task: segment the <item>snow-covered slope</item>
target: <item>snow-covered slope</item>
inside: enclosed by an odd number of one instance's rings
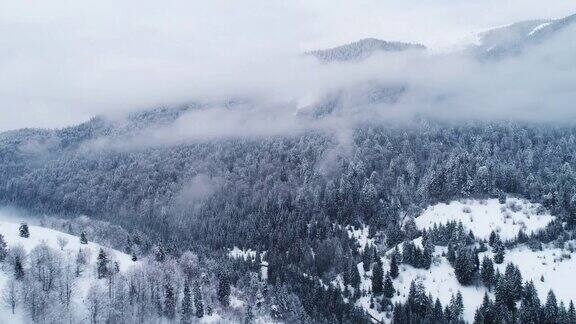
[[[431,293],[434,298],[439,298],[443,305],[447,305],[451,297],[459,291],[461,292],[465,303],[464,315],[464,319],[473,323],[474,314],[476,309],[481,302],[486,290],[482,285],[478,287],[472,286],[465,287],[459,284],[452,267],[442,254],[447,249],[437,246],[434,254],[436,261],[429,270],[415,268],[409,265],[403,264],[399,266],[399,277],[393,280],[394,287],[397,293],[393,299],[392,297],[392,302],[405,302],[409,292],[410,285],[413,280],[418,280],[422,282],[428,293]],[[361,289],[367,291],[371,289],[371,271],[365,273],[361,263],[357,266],[362,279]],[[365,309],[376,318],[384,318],[383,314],[369,307],[370,301],[370,296],[364,296],[358,301],[358,305],[362,305]],[[389,269],[389,260],[386,257],[382,258],[385,274]]]
[[[35,247],[43,242],[52,248],[60,250],[58,239],[65,239],[67,242],[63,252],[67,253],[72,252],[76,253],[81,248],[89,253],[92,257],[93,262],[98,253],[101,248],[105,250],[110,258],[118,262],[121,271],[125,271],[131,266],[136,263],[131,260],[131,256],[125,253],[105,247],[95,243],[89,242],[85,245],[81,244],[79,237],[47,228],[29,225],[30,237],[24,238],[19,236],[19,223],[9,222],[0,220],[0,234],[2,234],[9,247],[15,246],[21,244],[28,253]]]
[[[113,262],[117,262],[121,272],[127,271],[130,267],[138,265],[140,261],[133,262],[130,255],[90,242],[83,244],[80,243],[80,238],[69,234],[38,226],[28,225],[30,236],[26,238],[19,236],[19,222],[14,222],[14,218],[4,214],[0,214],[0,233],[4,238],[9,249],[20,246],[28,253],[41,244],[45,244],[54,250],[58,251],[63,261],[69,258],[74,259],[81,248],[86,254],[88,260],[85,269],[76,282],[73,296],[73,304],[77,321],[81,321],[87,313],[87,311],[83,302],[86,295],[91,284],[96,279],[96,259],[101,248],[104,249],[109,259]],[[17,308],[14,316],[9,309],[2,305],[0,309],[0,323],[26,323],[31,321],[25,316],[25,311],[20,304]],[[0,271],[0,292],[4,288],[12,275],[12,269],[5,264]],[[59,241],[66,241],[65,246],[61,248]]]
[[[428,207],[415,221],[420,229],[430,228],[435,224],[444,224],[449,221],[462,221],[463,225],[474,233],[477,238],[487,239],[492,230],[497,231],[502,238],[513,239],[521,228],[527,233],[544,227],[555,218],[546,211],[538,204],[515,198],[508,198],[505,204],[501,204],[497,199],[456,201],[445,204],[441,203]],[[541,251],[533,251],[523,244],[506,251],[503,263],[494,265],[503,274],[509,262],[519,266],[524,281],[533,281],[541,299],[545,301],[548,290],[553,289],[558,299],[566,304],[571,300],[576,300],[576,286],[566,280],[576,268],[576,259],[572,256],[576,242],[570,241],[562,248],[545,245]],[[447,247],[436,246],[432,266],[428,269],[418,269],[406,264],[399,265],[399,277],[392,281],[397,294],[392,298],[392,302],[404,302],[407,298],[411,282],[415,280],[420,281],[433,298],[439,298],[444,305],[449,303],[452,295],[460,291],[464,302],[464,320],[473,323],[474,315],[486,291],[494,299],[494,294],[481,285],[462,286],[458,281],[453,268],[445,257]],[[386,314],[370,307],[371,294],[367,293],[355,303],[377,319],[382,319],[387,322]],[[367,292],[371,290],[371,271],[364,272],[362,262],[357,267],[362,279],[360,290]],[[389,269],[391,250],[382,256],[383,269],[385,274]],[[365,242],[361,231],[355,231],[353,237]],[[493,258],[492,250],[479,254],[481,260],[485,254]],[[421,247],[421,237],[412,240],[416,246]],[[403,242],[398,247],[401,253]]]
[[[569,279],[572,277],[576,268],[576,257],[573,253],[574,242],[572,241],[563,248],[557,248],[550,246],[544,247],[542,251],[533,251],[525,245],[521,245],[513,249],[506,251],[504,263],[495,266],[503,273],[507,264],[511,262],[518,265],[524,281],[533,281],[538,291],[540,300],[545,302],[548,291],[552,289],[559,301],[563,301],[567,305],[570,300],[576,301],[576,283]],[[485,253],[491,255],[490,251]]]
[[[479,57],[488,58],[498,58],[521,53],[526,47],[539,44],[550,39],[561,31],[565,30],[567,27],[572,26],[576,23],[576,14],[559,19],[545,19],[525,21],[516,23],[506,26],[492,29],[485,31],[478,35],[479,40],[477,45],[472,49]]]
[[[453,201],[448,204],[441,203],[428,207],[420,216],[416,218],[416,224],[419,229],[429,229],[435,224],[445,224],[450,221],[461,221],[465,228],[472,231],[476,237],[487,239],[492,231],[498,232],[502,239],[514,239],[522,229],[527,235],[544,227],[555,218],[547,212],[538,204],[534,204],[527,201],[515,198],[508,198],[505,204],[501,204],[497,199],[481,200],[471,200]]]

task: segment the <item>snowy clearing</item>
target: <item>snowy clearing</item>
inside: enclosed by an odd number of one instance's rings
[[[477,238],[487,239],[492,231],[496,231],[504,240],[516,238],[521,229],[527,234],[543,228],[555,219],[538,204],[534,204],[527,201],[515,198],[508,198],[505,204],[501,204],[497,199],[454,201],[447,204],[441,203],[428,207],[420,216],[415,219],[416,224],[419,229],[427,229],[432,228],[434,224],[445,224],[450,221],[461,221],[465,228],[472,231]]]

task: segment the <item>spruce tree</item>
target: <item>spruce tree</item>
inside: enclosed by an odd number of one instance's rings
[[[463,303],[463,299],[462,295],[460,291],[458,291],[456,295],[457,296],[452,295],[449,306],[451,315],[453,320],[457,320],[455,321],[459,323],[463,315],[464,306]]]
[[[576,312],[573,301],[571,300],[569,304],[568,311],[568,323],[576,323]]]
[[[492,247],[494,247],[494,243],[496,242],[497,238],[497,234],[493,231],[491,231],[489,238],[489,245]]]
[[[459,282],[463,285],[469,285],[472,281],[476,275],[476,268],[473,254],[465,248],[461,248],[458,253],[454,265],[455,274]]]
[[[454,245],[453,244],[451,240],[448,244],[447,249],[447,255],[446,257],[449,262],[452,266],[454,266],[456,258],[456,253]]]
[[[195,316],[198,318],[202,318],[204,315],[204,307],[202,295],[200,285],[198,281],[194,282],[193,294],[194,300]]]
[[[253,323],[254,319],[254,314],[252,308],[252,306],[249,302],[246,306],[245,314],[244,319],[244,324],[249,324]]]
[[[494,266],[492,261],[489,257],[485,256],[483,257],[480,275],[483,283],[489,290],[491,289],[494,283]]]
[[[487,291],[484,295],[482,304],[481,305],[476,312],[475,319],[475,323],[495,323],[493,319],[493,304],[489,297]],[[478,321],[476,320],[476,317],[478,317],[482,320]]]
[[[434,304],[433,315],[433,323],[443,323],[445,322],[444,315],[441,302],[440,302],[439,298],[436,298],[436,300]]]
[[[362,256],[362,261],[364,272],[366,272],[370,270],[372,262],[373,262],[373,254],[370,246],[366,245],[366,246],[364,249]]]
[[[16,256],[14,262],[14,268],[15,278],[18,280],[24,279],[23,278],[25,274],[21,259],[20,258],[19,256]]]
[[[498,264],[502,264],[504,260],[504,255],[505,251],[503,243],[498,239],[497,239],[494,244],[494,263]]]
[[[510,263],[506,266],[505,275],[505,280],[511,295],[511,298],[515,301],[520,300],[523,291],[522,284],[522,277],[519,269],[514,264]]]
[[[355,263],[352,259],[350,259],[347,264],[346,268],[346,272],[344,276],[345,285],[349,285],[356,289],[359,287],[361,280],[357,265]]]
[[[230,282],[228,276],[224,271],[220,271],[219,276],[217,295],[218,295],[218,299],[222,306],[226,307],[229,305],[230,297]]]
[[[166,253],[162,244],[158,244],[155,249],[155,260],[158,262],[164,262],[166,255]]]
[[[29,229],[27,223],[23,222],[20,224],[19,231],[19,236],[24,238],[28,238],[30,236]]]
[[[192,297],[189,280],[187,278],[184,283],[183,297],[182,300],[181,309],[181,313],[182,321],[185,323],[189,323],[191,319],[192,313]]]
[[[383,289],[383,293],[384,297],[388,298],[392,298],[394,296],[395,290],[389,272],[386,276],[384,283]]]
[[[379,257],[373,267],[372,276],[372,291],[373,295],[378,296],[382,294],[383,288],[383,266],[381,261]]]
[[[83,244],[88,244],[88,242],[87,235],[85,231],[82,231],[80,237],[80,243]]]
[[[166,282],[164,286],[164,316],[165,316],[169,319],[174,319],[175,317],[176,303],[176,298],[172,284],[168,282]]]
[[[2,262],[5,260],[8,253],[7,245],[5,241],[4,236],[0,234],[0,262]]]
[[[389,273],[392,278],[395,279],[397,278],[399,274],[399,270],[397,260],[397,253],[395,252],[393,252],[391,257],[390,264],[390,268]]]
[[[103,278],[108,276],[108,258],[104,250],[101,248],[98,255],[97,260],[97,274],[99,279]]]
[[[519,313],[519,321],[522,323],[541,323],[540,314],[541,306],[537,291],[532,281],[525,283],[523,295]]]
[[[547,299],[543,310],[543,323],[550,324],[554,324],[558,322],[558,309],[557,300],[555,295],[551,289],[547,295]]]
[[[565,305],[563,301],[560,301],[559,305],[558,306],[558,317],[557,319],[558,323],[569,323],[568,320],[568,314]]]
[[[434,248],[434,246],[430,238],[429,239],[427,234],[425,241],[423,238],[423,244],[424,248],[421,263],[422,268],[427,269],[429,269],[431,265],[433,256]]]

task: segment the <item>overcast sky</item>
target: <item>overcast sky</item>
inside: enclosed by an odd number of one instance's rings
[[[96,114],[180,102],[215,93],[216,89],[235,89],[240,92],[260,87],[262,82],[283,84],[270,68],[282,60],[305,50],[329,47],[367,37],[423,43],[435,50],[445,50],[472,39],[473,33],[491,27],[528,19],[561,17],[576,12],[576,3],[572,0],[357,0],[288,1],[284,0],[200,1],[90,1],[0,0],[0,130],[28,127],[60,127],[80,122]],[[278,70],[284,78],[290,78],[290,63]],[[268,78],[258,78],[261,73]]]

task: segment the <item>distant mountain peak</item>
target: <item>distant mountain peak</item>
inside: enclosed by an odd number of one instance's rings
[[[477,54],[483,58],[499,58],[518,54],[524,51],[527,47],[540,44],[552,38],[555,34],[576,23],[576,13],[565,18],[557,19],[548,19],[532,20],[515,23],[507,26],[490,30],[481,35],[480,45],[475,48]]]
[[[311,55],[324,62],[345,61],[358,61],[366,58],[377,52],[399,52],[407,50],[423,50],[427,48],[420,44],[400,42],[391,42],[374,38],[365,38],[351,43],[328,49],[312,51],[306,53],[307,55]]]

